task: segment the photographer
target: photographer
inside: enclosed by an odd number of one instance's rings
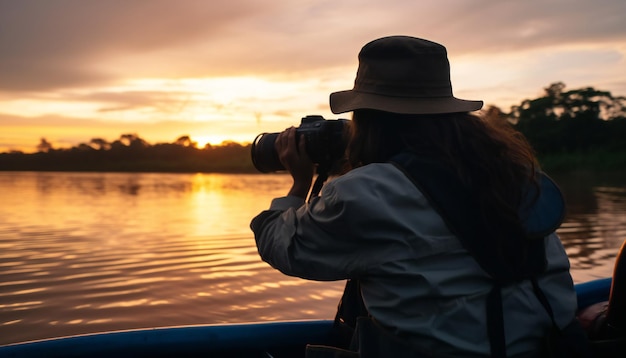
[[[519,133],[503,123],[469,113],[481,109],[482,101],[461,100],[453,97],[446,49],[437,43],[406,36],[394,36],[373,40],[359,52],[359,66],[353,90],[331,93],[330,104],[333,113],[353,112],[346,155],[350,171],[324,184],[320,195],[305,203],[314,175],[315,166],[306,150],[304,137],[296,139],[296,128],[290,128],[279,134],[274,144],[280,161],[294,179],[288,196],[274,199],[269,209],[253,219],[251,225],[261,258],[285,274],[313,280],[349,280],[337,318],[338,331],[356,329],[348,352],[325,347],[310,347],[309,356],[331,352],[369,357],[382,356],[486,357],[491,356],[527,357],[556,348],[552,338],[576,328],[576,299],[566,253],[555,231],[563,217],[563,202],[557,187],[539,170],[531,149]]]

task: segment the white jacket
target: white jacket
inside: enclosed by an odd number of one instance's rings
[[[489,276],[484,272],[414,184],[391,163],[376,163],[359,168],[328,182],[323,188],[321,195],[308,204],[298,197],[281,197],[273,200],[269,210],[256,217],[251,224],[261,258],[285,274],[313,280],[339,280],[357,277],[361,283],[363,300],[370,314],[383,325],[410,338],[412,342],[426,350],[452,356],[489,356],[490,348],[486,325],[485,299],[492,286]],[[536,296],[529,281],[503,288],[502,292],[507,353],[511,357],[535,351],[545,333],[551,326],[550,318]],[[549,301],[558,325],[562,328],[574,318],[577,304],[567,256],[557,234],[551,234],[546,241],[547,271],[537,281]]]

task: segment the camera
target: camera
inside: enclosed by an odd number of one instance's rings
[[[300,126],[296,128],[296,140],[299,140],[301,135],[304,135],[306,151],[310,159],[321,167],[329,168],[344,156],[347,142],[345,135],[349,120],[345,119],[329,120],[319,115],[309,115],[302,118]],[[264,173],[280,171],[285,169],[279,159],[274,144],[279,133],[261,133],[255,139],[251,147],[251,154],[253,164],[257,170]]]

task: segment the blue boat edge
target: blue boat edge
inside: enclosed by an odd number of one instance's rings
[[[258,356],[277,357],[300,353],[304,354],[303,349],[307,344],[328,344],[333,320],[297,320],[295,321],[284,321],[163,327],[96,333],[17,343],[0,346],[0,356],[8,358],[18,357],[22,358],[37,357],[114,357],[197,356],[205,356],[210,353],[212,357],[229,356],[238,356],[243,353],[266,353]],[[581,283],[575,285],[580,310],[596,303],[607,301],[610,293],[612,278],[604,278]]]
[[[609,299],[612,282],[612,278],[602,278],[584,282],[575,285],[576,295],[577,293],[578,309],[580,310],[590,306],[596,303],[607,301]]]
[[[6,358],[13,357],[119,357],[164,356],[196,356],[220,353],[278,351],[294,351],[308,344],[322,344],[327,343],[333,320],[298,320],[296,321],[286,321],[180,326],[113,331],[39,340],[0,346],[0,357]]]

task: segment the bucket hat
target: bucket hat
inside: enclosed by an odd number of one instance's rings
[[[403,114],[433,114],[475,111],[481,109],[484,101],[467,100],[459,99],[453,96],[450,78],[450,67],[445,47],[432,41],[408,36],[390,36],[371,41],[362,48],[358,56],[359,64],[353,89],[330,94],[330,105],[332,112],[336,114],[361,109],[372,109]]]

